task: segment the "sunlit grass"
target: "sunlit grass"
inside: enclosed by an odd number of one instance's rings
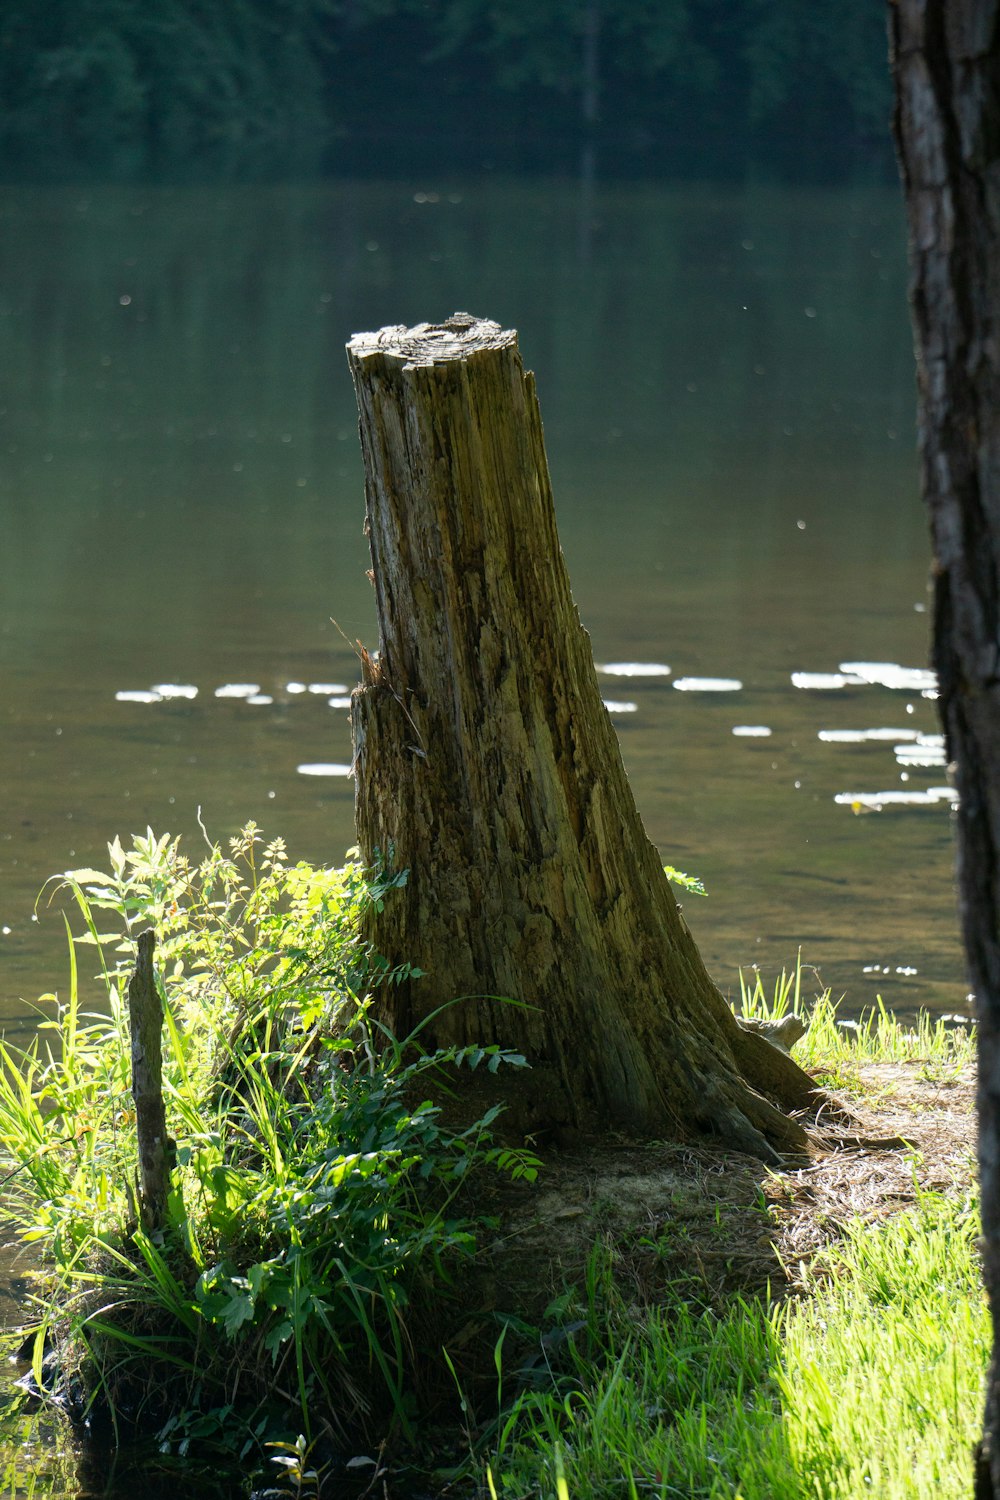
[[[477,1456],[485,1492],[502,1500],[602,1500],[606,1497],[712,1500],[919,1500],[965,1496],[971,1487],[971,1452],[978,1430],[991,1331],[976,1252],[977,1204],[918,1190],[915,1207],[873,1224],[858,1220],[804,1272],[807,1292],[790,1300],[736,1299],[721,1310],[693,1303],[680,1282],[659,1307],[639,1311],[627,1304],[604,1256],[601,1296],[588,1295],[566,1366],[548,1390],[524,1392],[498,1419],[488,1457]],[[913,1023],[899,1022],[881,1001],[846,1027],[828,990],[807,1001],[800,961],[767,989],[759,972],[742,978],[738,1013],[766,1021],[797,1013],[809,1024],[794,1056],[822,1078],[849,1082],[869,1064],[917,1064],[926,1078],[958,1077],[974,1064],[975,1035],[923,1014]]]
[[[765,1300],[738,1301],[723,1314],[675,1301],[638,1318],[609,1287],[609,1311],[603,1323],[578,1340],[562,1391],[524,1394],[504,1423],[489,1459],[488,1484],[500,1498],[559,1497],[560,1469],[569,1500],[601,1500],[614,1495],[726,1500],[854,1500],[874,1494],[885,1500],[947,1499],[967,1495],[990,1335],[975,1253],[977,1218],[973,1205],[923,1193],[915,1209],[877,1227],[856,1223],[816,1269],[813,1295],[771,1308]]]
[[[803,1067],[834,1070],[844,1063],[922,1062],[959,1069],[973,1063],[975,1056],[975,1028],[952,1025],[923,1010],[912,1023],[899,1021],[878,996],[874,1006],[864,1009],[856,1019],[846,1020],[828,988],[810,1000],[803,994],[803,969],[799,957],[793,968],[782,971],[769,990],[756,968],[747,976],[741,970],[738,1014],[764,1020],[778,1020],[789,1014],[800,1015],[807,1024],[806,1034],[795,1044],[794,1055]]]
[[[179,1455],[195,1440],[238,1432],[244,1451],[263,1440],[270,1386],[280,1376],[305,1432],[345,1410],[365,1365],[379,1374],[400,1431],[409,1431],[408,1287],[443,1286],[445,1267],[472,1253],[478,1221],[451,1214],[451,1204],[473,1161],[529,1178],[537,1165],[530,1155],[491,1147],[485,1119],[459,1136],[439,1125],[436,1109],[409,1100],[429,1067],[524,1062],[490,1047],[403,1062],[403,1045],[384,1035],[378,1067],[355,988],[357,905],[369,891],[340,873],[287,865],[276,843],[257,864],[255,829],[234,850],[251,874],[217,852],[194,872],[167,841],[137,840],[132,859],[113,845],[114,879],[87,870],[70,886],[99,955],[110,945],[93,916],[108,909],[129,923],[117,972],[100,963],[109,994],[108,1013],[81,1013],[74,943],[68,995],[26,1053],[0,1048],[0,1141],[12,1163],[6,1210],[23,1237],[44,1250],[59,1293],[41,1306],[34,1365],[39,1386],[48,1332],[105,1355],[97,1380],[113,1408],[112,1356],[124,1391],[157,1360],[158,1389],[181,1380],[159,1439]],[[578,1292],[568,1291],[549,1312],[552,1365],[526,1389],[496,1344],[496,1405],[472,1424],[466,1480],[498,1500],[641,1500],[841,1500],[966,1495],[990,1333],[975,1251],[976,1204],[916,1189],[915,1206],[877,1223],[849,1222],[840,1241],[797,1272],[795,1298],[714,1294],[690,1275],[669,1284],[657,1306],[636,1308],[616,1251],[598,1244]],[[162,1246],[131,1223],[127,1030],[121,1002],[138,887],[143,916],[160,909],[167,1043],[165,1075],[178,1167]],[[764,1021],[799,1013],[809,1026],[794,1055],[824,1080],[863,1079],[865,1064],[918,1064],[923,1077],[956,1078],[973,1063],[973,1038],[928,1017],[900,1024],[881,1002],[846,1029],[828,991],[808,1002],[799,961],[768,989],[758,972],[741,981],[741,1013]],[[248,1416],[238,1423],[234,1395],[241,1382]],[[760,1193],[761,1237],[775,1229]],[[332,1024],[350,1001],[353,1028]],[[432,1204],[419,1184],[441,1188]]]

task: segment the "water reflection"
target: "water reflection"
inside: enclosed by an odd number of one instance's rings
[[[0,1479],[5,1497],[18,1500],[130,1500],[138,1492],[147,1500],[175,1500],[179,1492],[193,1500],[203,1495],[206,1500],[234,1500],[247,1494],[247,1479],[231,1461],[172,1460],[156,1451],[152,1444],[113,1447],[98,1443],[82,1444],[67,1421],[54,1414],[7,1410],[0,1415]]]
[[[611,697],[631,779],[650,834],[668,861],[702,874],[711,894],[689,917],[714,973],[732,988],[738,964],[788,965],[798,947],[855,1006],[872,1002],[871,953],[918,960],[919,976],[882,975],[891,1002],[957,1008],[965,995],[951,903],[948,810],[851,819],[835,802],[864,750],[817,740],[817,733],[895,721],[901,694],[915,732],[936,730],[922,667],[873,676],[873,668],[926,660],[926,541],[912,461],[912,379],[901,218],[894,191],[867,185],[833,190],[589,184],[584,242],[578,183],[447,181],[421,184],[353,182],[227,189],[114,187],[9,189],[0,207],[0,359],[19,374],[0,401],[0,673],[0,1008],[11,1023],[62,974],[61,931],[48,912],[30,922],[35,893],[50,870],[102,862],[104,839],[150,825],[198,840],[197,808],[220,839],[253,815],[304,857],[337,859],[353,841],[351,755],[342,701],[358,677],[353,640],[374,641],[356,420],[342,346],[354,331],[469,309],[520,329],[525,358],[538,377],[562,537],[578,603],[609,681],[627,681],[628,699]],[[734,733],[734,691],[663,691],[679,682],[739,682],[739,726],[772,733]],[[888,763],[900,778],[934,771]]]

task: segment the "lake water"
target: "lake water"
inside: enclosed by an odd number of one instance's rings
[[[299,764],[351,760],[347,711],[287,684],[355,683],[354,639],[375,646],[356,417],[343,347],[353,332],[470,311],[519,329],[525,363],[537,373],[563,547],[597,662],[666,663],[671,677],[602,677],[609,699],[636,705],[616,714],[625,760],[648,831],[666,861],[704,878],[709,899],[685,898],[685,913],[720,986],[732,993],[740,964],[773,973],[801,953],[854,1012],[881,994],[897,1009],[966,1010],[954,906],[948,802],[870,806],[865,795],[943,787],[947,775],[916,735],[936,732],[934,708],[917,678],[823,689],[793,685],[792,673],[835,673],[844,662],[926,666],[928,541],[917,490],[902,207],[891,185],[812,189],[495,181],[484,177],[236,188],[103,186],[5,188],[0,206],[0,912],[0,1017],[9,1029],[30,1024],[30,1002],[67,978],[61,918],[34,899],[52,871],[101,863],[106,839],[151,827],[199,839],[196,809],[219,840],[253,817],[299,856],[337,862],[353,840],[351,781],[300,775]],[[115,697],[158,684],[194,685],[198,696],[143,703]],[[677,678],[736,679],[739,689],[677,691]],[[215,695],[224,684],[258,684],[263,702]],[[852,743],[820,733],[874,728],[888,735]],[[908,740],[917,758],[901,765],[893,747]]]

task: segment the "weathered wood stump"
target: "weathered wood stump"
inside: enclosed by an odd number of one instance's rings
[[[443,1004],[421,1039],[444,1045],[498,1042],[524,1051],[553,1110],[579,1125],[613,1124],[656,1135],[705,1130],[766,1159],[804,1145],[805,1131],[782,1111],[808,1107],[815,1097],[812,1079],[762,1037],[742,1032],[707,972],[639,818],[559,546],[534,378],[523,368],[514,331],[458,313],[444,323],[358,334],[347,347],[359,405],[372,568],[381,640],[352,702],[358,839],[365,859],[409,871],[409,881],[372,918],[370,938],[390,963],[415,963],[426,977],[387,989],[380,1002],[397,1035],[405,1035]]]

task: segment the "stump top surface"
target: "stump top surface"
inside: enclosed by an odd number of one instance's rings
[[[376,354],[398,358],[407,364],[424,366],[464,359],[476,352],[493,349],[501,349],[516,345],[516,330],[505,330],[492,320],[478,318],[466,313],[456,313],[441,323],[422,323],[409,328],[404,325],[387,326],[375,332],[357,333],[346,346],[352,357],[360,359]]]

